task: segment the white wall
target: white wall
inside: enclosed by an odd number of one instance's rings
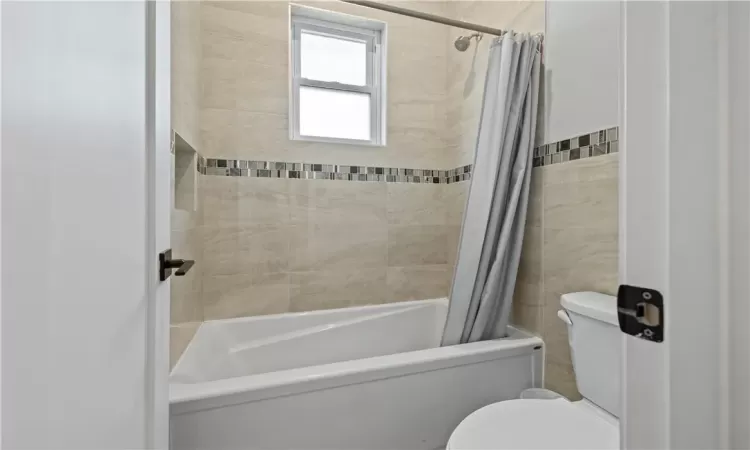
[[[546,6],[545,66],[544,71],[545,135],[543,143],[554,142],[571,137],[618,125],[618,78],[620,59],[619,44],[620,2],[593,2],[549,1]]]
[[[750,431],[747,426],[750,421],[750,391],[747,380],[750,376],[750,330],[747,325],[750,315],[750,281],[747,276],[750,271],[750,160],[747,143],[750,136],[747,125],[750,121],[750,29],[750,5],[746,2],[727,2],[725,23],[720,23],[726,34],[720,37],[720,45],[725,45],[719,61],[727,61],[728,81],[723,87],[728,105],[728,126],[727,153],[722,162],[724,172],[719,175],[725,182],[724,186],[725,206],[723,210],[724,227],[720,234],[723,240],[724,265],[729,268],[728,283],[724,298],[722,355],[726,378],[722,382],[721,398],[725,405],[724,415],[728,447],[737,449],[750,448]]]

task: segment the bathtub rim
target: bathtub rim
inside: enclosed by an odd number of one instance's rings
[[[199,324],[188,344],[170,370],[169,385],[192,385],[201,383],[188,383],[172,382],[171,377],[173,372],[180,369],[186,356],[191,353],[192,348],[196,345],[196,339],[216,327],[227,326],[232,326],[236,324],[249,324],[274,320],[284,321],[296,318],[301,318],[332,315],[339,313],[349,313],[356,312],[361,317],[372,314],[390,311],[394,312],[433,305],[444,310],[445,316],[443,323],[439,328],[443,328],[447,319],[449,300],[446,296],[437,298],[405,301],[381,304],[364,305],[352,307],[333,308],[321,310],[281,313],[264,315],[205,320]],[[355,316],[346,320],[356,320]],[[255,374],[247,376],[259,375]]]
[[[355,310],[365,312],[372,310],[384,309],[403,309],[422,305],[435,304],[447,308],[449,307],[449,301],[447,297],[436,298],[379,304],[364,305],[308,311],[292,312],[287,312],[275,314],[239,317],[222,319],[213,319],[202,321],[201,326],[206,325],[229,324],[247,322],[255,322],[267,320],[271,317],[278,318],[305,317],[324,315],[339,312],[349,312]]]
[[[294,325],[297,319],[303,320],[302,326],[297,328],[277,330],[268,335],[254,337],[240,343],[230,344],[230,353],[243,348],[260,348],[271,345],[306,336],[312,336],[341,329],[356,329],[359,324],[367,325],[374,320],[380,320],[420,311],[427,311],[431,314],[438,314],[437,320],[427,321],[429,331],[433,337],[430,342],[410,350],[405,349],[399,353],[430,349],[439,346],[448,311],[447,298],[437,298],[391,304],[374,305],[295,313],[284,313],[260,316],[213,320],[198,330],[170,372],[170,383],[177,385],[194,385],[227,379],[244,377],[293,369],[293,368],[270,370],[266,372],[257,372],[239,376],[195,381],[188,381],[183,366],[187,357],[192,355],[194,348],[207,332],[209,340],[215,332],[224,336],[227,327],[231,330],[239,324],[243,328],[252,327],[256,324],[268,322],[272,323],[279,322],[283,324],[290,321]],[[364,355],[344,360],[317,363],[294,368],[310,367],[388,355]],[[319,323],[305,323],[304,319],[322,317],[327,319]]]
[[[415,351],[307,367],[192,384],[169,383],[170,414],[176,415],[256,401],[338,387],[466,365],[474,364],[526,354],[530,355],[535,351],[545,352],[542,339],[509,325],[509,337],[498,339]]]

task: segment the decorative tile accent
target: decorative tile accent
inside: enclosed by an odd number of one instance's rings
[[[560,141],[539,146],[534,149],[533,162],[533,167],[538,167],[567,162],[585,158],[598,156],[619,152],[619,126],[597,131],[587,134],[566,139]]]
[[[240,160],[205,158],[198,155],[197,171],[203,175],[222,176],[235,176],[269,178],[278,178],[375,182],[383,182],[448,184],[471,180],[472,165],[467,165],[448,170],[377,167],[322,164]]]
[[[197,161],[196,163],[197,171],[202,174],[205,174],[206,166],[206,158],[199,154],[197,154]]]

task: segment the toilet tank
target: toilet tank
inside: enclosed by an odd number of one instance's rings
[[[594,292],[579,292],[561,295],[561,304],[570,320],[568,327],[569,341],[578,390],[584,398],[619,418],[621,348],[621,334],[617,319],[617,304],[616,297]]]

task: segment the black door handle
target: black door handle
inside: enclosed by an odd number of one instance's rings
[[[159,254],[159,271],[160,281],[166,281],[172,273],[172,269],[177,269],[175,273],[176,276],[184,276],[192,268],[195,263],[195,260],[176,259],[172,259],[172,250],[169,249]]]
[[[184,276],[192,267],[196,263],[192,260],[176,259],[168,260],[166,262],[167,269],[168,268],[178,269],[173,275],[180,276]]]

